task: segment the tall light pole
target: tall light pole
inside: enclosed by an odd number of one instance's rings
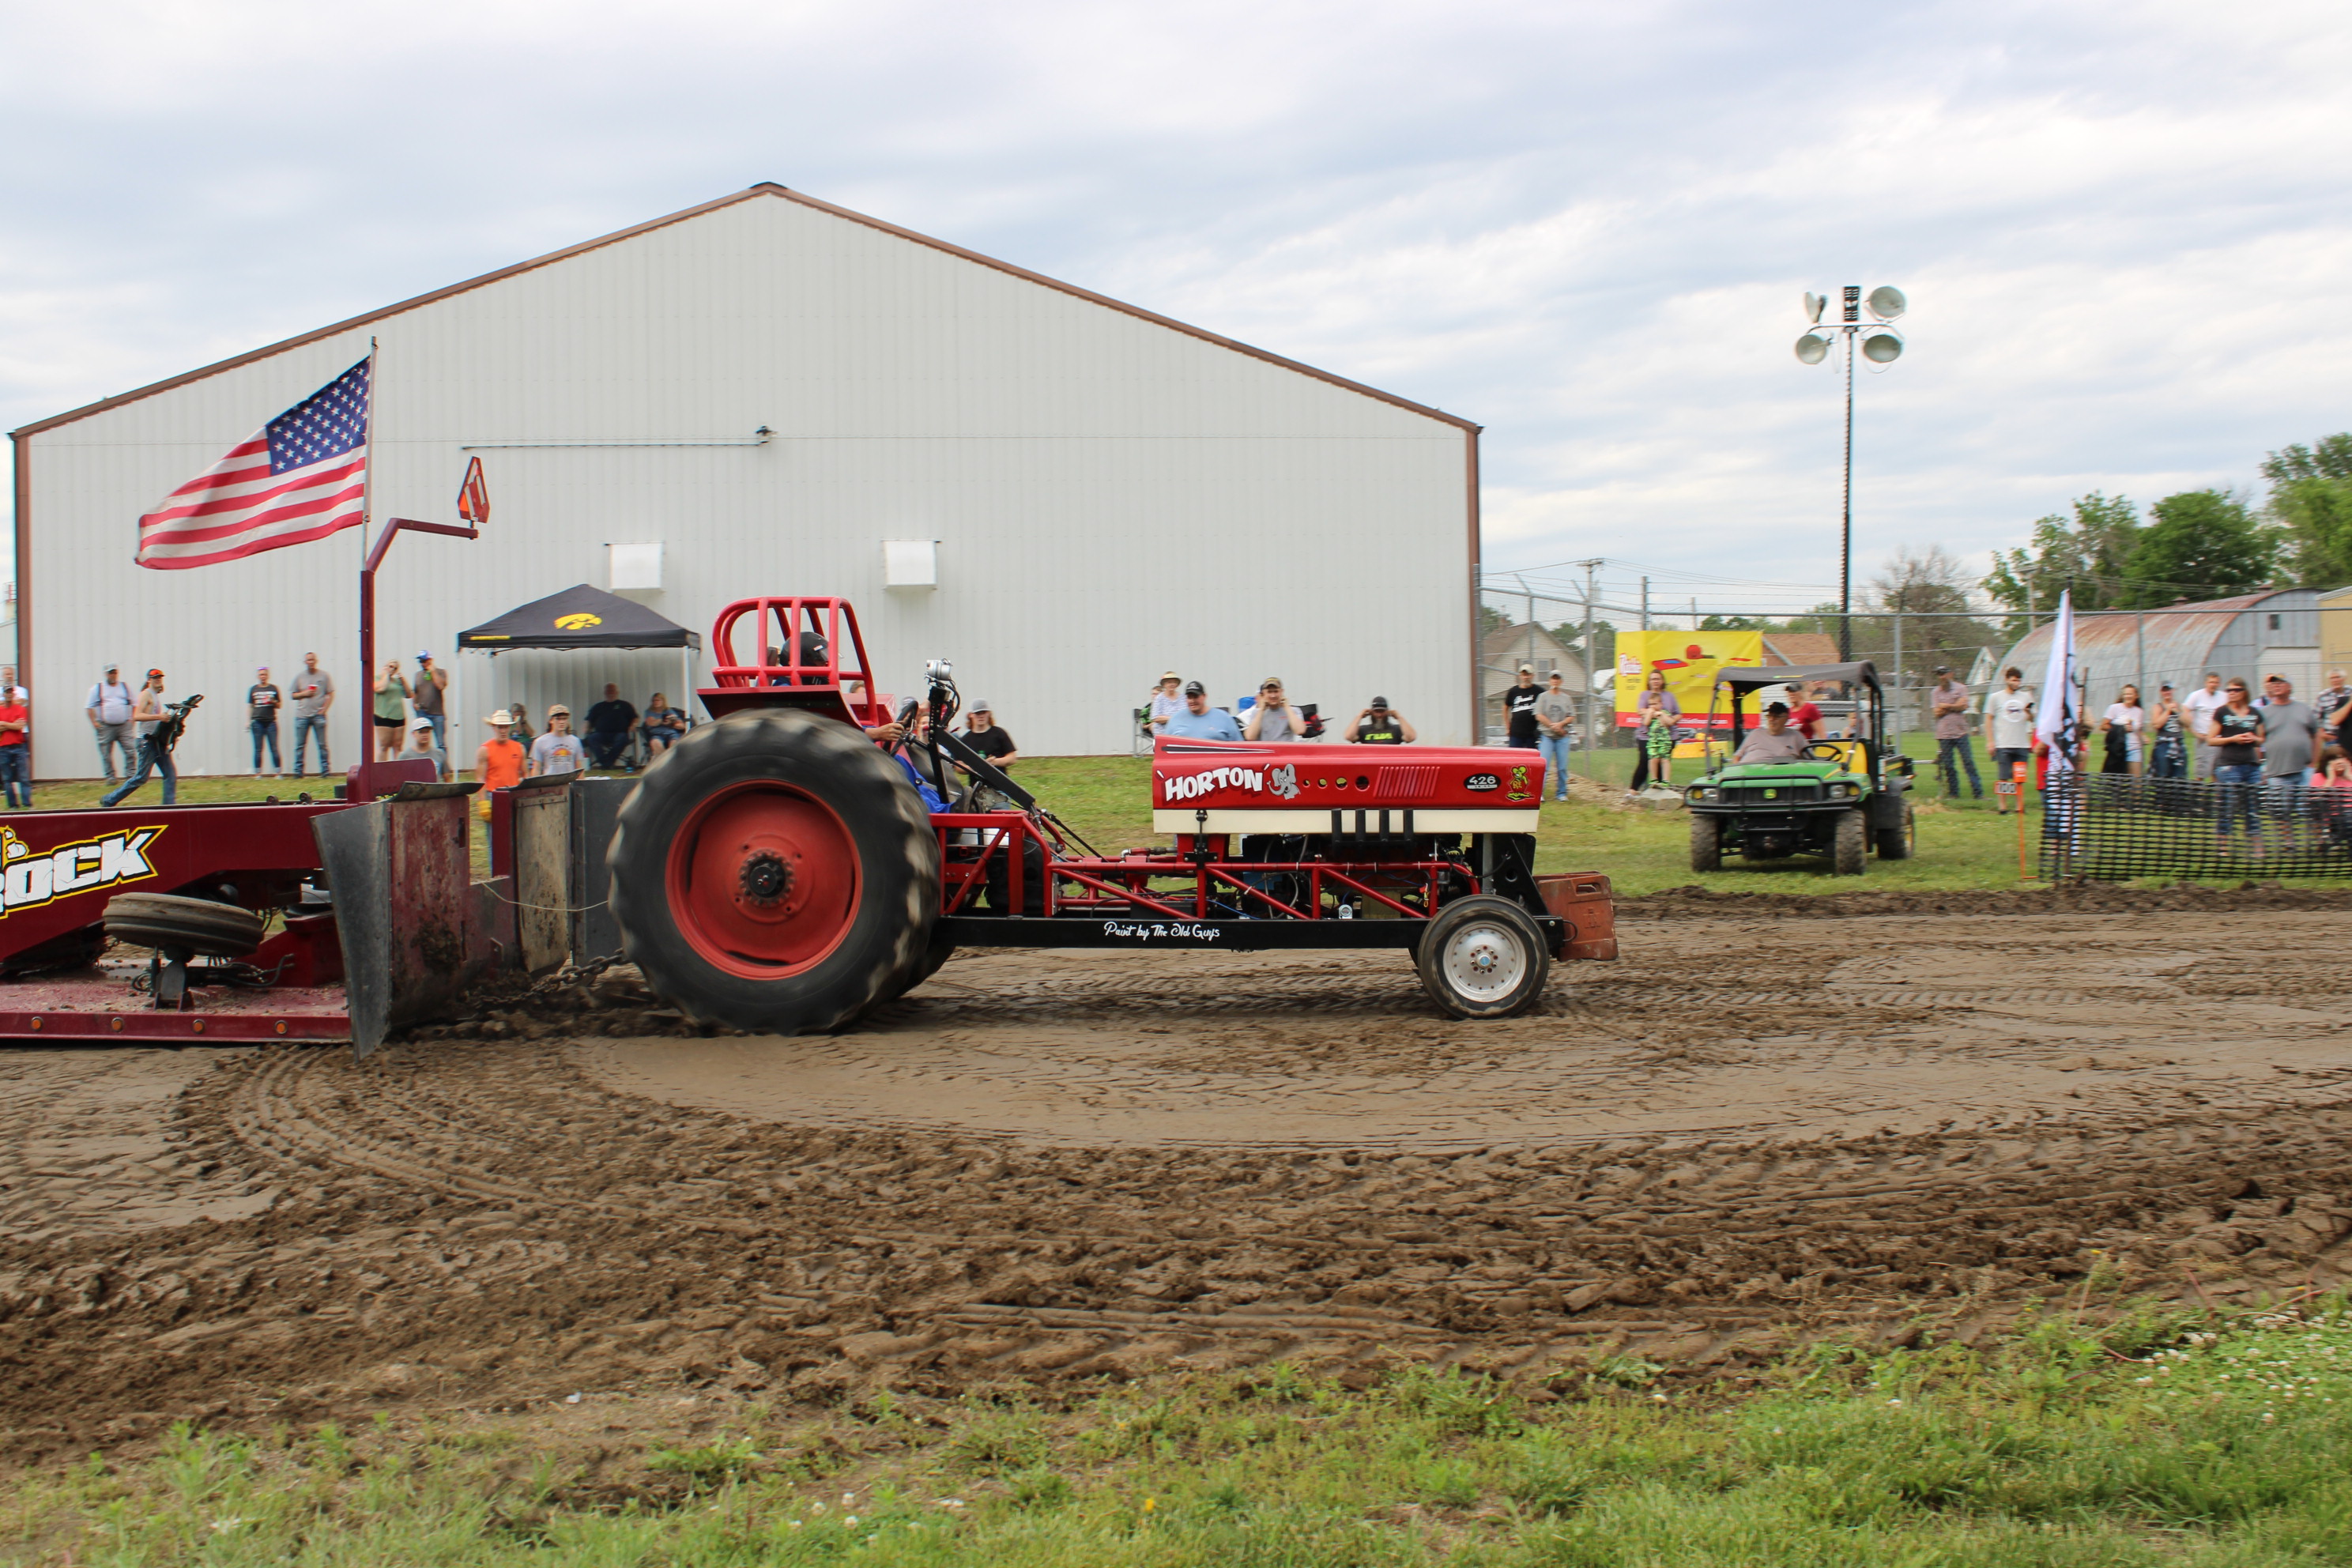
[[[1877,364],[1890,364],[1903,353],[1905,343],[1900,332],[1887,324],[1908,309],[1905,293],[1890,285],[1871,290],[1866,304],[1874,320],[1866,324],[1862,319],[1864,301],[1860,285],[1843,288],[1842,321],[1827,327],[1821,324],[1828,300],[1808,291],[1803,304],[1812,327],[1796,342],[1795,353],[1801,363],[1811,366],[1823,363],[1839,338],[1843,338],[1845,382],[1845,415],[1840,583],[1840,659],[1852,660],[1851,575],[1854,359],[1857,336],[1863,356]]]

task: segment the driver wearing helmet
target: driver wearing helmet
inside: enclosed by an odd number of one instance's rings
[[[1790,726],[1790,708],[1785,702],[1774,701],[1765,709],[1763,728],[1749,733],[1738,747],[1734,761],[1742,763],[1800,760],[1803,755],[1807,742],[1804,737]]]

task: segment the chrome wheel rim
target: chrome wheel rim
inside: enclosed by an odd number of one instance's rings
[[[1516,932],[1498,922],[1474,921],[1454,933],[1447,942],[1439,965],[1449,987],[1457,994],[1472,1002],[1489,1002],[1507,996],[1523,981],[1528,961]]]

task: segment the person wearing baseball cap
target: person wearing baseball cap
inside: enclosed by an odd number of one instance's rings
[[[1179,691],[1181,678],[1174,670],[1164,672],[1157,684],[1150,700],[1147,719],[1148,732],[1155,736],[1163,731],[1170,720],[1183,710],[1183,701]]]
[[[436,781],[446,779],[449,775],[446,754],[436,742],[434,724],[429,718],[419,714],[409,721],[409,745],[397,759],[404,763],[425,759],[433,763]]]
[[[1518,667],[1517,683],[1504,693],[1507,743],[1514,748],[1538,749],[1538,730],[1537,705],[1542,694],[1535,682],[1533,666],[1524,663]]]
[[[259,667],[257,671],[257,679],[247,693],[249,727],[252,743],[254,777],[281,775],[282,761],[279,750],[279,714],[283,702],[282,689],[271,681],[268,667]],[[269,773],[264,775],[262,760],[266,744],[268,756]]]
[[[131,719],[135,699],[134,689],[119,679],[119,666],[110,662],[103,666],[99,682],[91,689],[86,705],[106,781],[110,786],[120,782],[114,761],[114,749],[121,750],[125,773],[137,764],[136,749],[131,740]]]
[[[1171,718],[1161,732],[1165,738],[1240,742],[1244,737],[1230,711],[1209,706],[1203,683],[1193,679],[1183,686],[1183,708]]]
[[[1374,696],[1351,724],[1346,738],[1352,743],[1396,744],[1414,742],[1418,738],[1414,728],[1399,713],[1392,710],[1385,697]]]
[[[1748,734],[1741,743],[1734,760],[1742,763],[1797,760],[1802,758],[1806,742],[1801,735],[1789,726],[1790,708],[1785,701],[1773,701],[1764,710],[1764,725]]]
[[[546,711],[548,730],[533,742],[530,751],[530,775],[540,777],[583,771],[588,760],[580,738],[571,733],[572,715],[568,706],[559,703],[551,705]]]
[[[443,751],[446,758],[446,690],[448,680],[447,672],[436,665],[430,651],[419,650],[415,657],[417,668],[412,685],[412,703],[415,716],[430,720],[434,747]]]
[[[151,668],[134,700],[131,719],[139,735],[139,764],[120,784],[101,796],[99,805],[110,808],[142,787],[151,773],[161,771],[163,781],[163,805],[171,805],[176,803],[176,769],[172,757],[169,737],[158,735],[169,715],[163,700],[166,676],[161,668]]]
[[[1018,760],[1017,745],[1006,730],[994,722],[992,706],[985,699],[971,704],[965,724],[964,740],[1003,770]]]

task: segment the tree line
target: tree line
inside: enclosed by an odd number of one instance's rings
[[[2352,583],[2352,432],[2271,452],[2260,468],[2270,491],[2259,507],[2242,492],[2214,489],[2180,492],[2152,503],[2144,519],[2129,499],[2094,492],[2073,502],[2073,516],[2053,513],[2037,521],[2029,546],[1993,555],[1993,568],[1980,584],[1995,603],[2011,612],[2010,626],[2018,635],[2069,589],[2078,609],[2143,609],[2287,586],[2337,587]]]

